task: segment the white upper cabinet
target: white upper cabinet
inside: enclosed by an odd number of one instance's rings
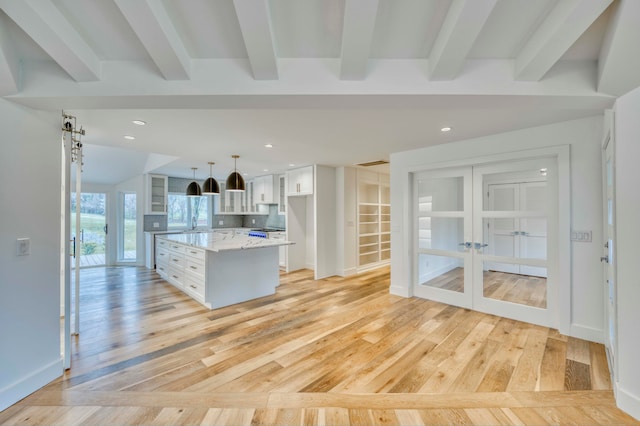
[[[254,178],[254,198],[255,204],[272,204],[277,203],[277,200],[275,199],[274,182],[278,177],[274,175],[267,175]]]
[[[282,215],[286,214],[286,182],[285,175],[278,175],[278,189],[279,187],[278,194],[278,214]]]
[[[148,174],[150,175],[146,175],[146,194],[147,194],[145,206],[145,214],[167,214],[168,188],[168,176]]]
[[[314,177],[313,166],[308,166],[302,168],[294,169],[287,172],[287,196],[309,195],[313,194]]]
[[[241,192],[235,192],[225,191],[225,183],[220,183],[220,194],[216,203],[215,214],[240,214],[244,213],[246,208],[245,201],[245,193]]]

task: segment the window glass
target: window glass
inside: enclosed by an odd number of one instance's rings
[[[209,202],[206,196],[200,197],[188,197],[182,193],[168,193],[168,215],[167,220],[169,228],[177,228],[190,229],[192,226],[192,219],[194,216],[198,227],[205,227],[209,226]]]

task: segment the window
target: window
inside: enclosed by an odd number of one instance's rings
[[[210,202],[209,197],[188,197],[183,193],[168,193],[168,228],[174,228],[188,229],[192,227],[192,218],[196,217],[196,223],[198,227],[210,227]]]
[[[137,197],[136,193],[121,193],[122,210],[122,226],[121,228],[122,232],[119,239],[120,245],[120,253],[119,260],[124,261],[136,261],[137,256],[136,251],[136,242],[137,234],[136,230],[137,212]]]

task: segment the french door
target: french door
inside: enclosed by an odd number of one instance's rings
[[[549,275],[547,257],[555,240],[554,197],[557,177],[552,159],[540,159],[419,172],[414,174],[415,228],[415,268],[414,295],[446,303],[546,326],[553,325],[555,317],[555,290],[551,288],[555,277]]]

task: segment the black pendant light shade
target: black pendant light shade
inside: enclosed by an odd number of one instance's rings
[[[235,165],[235,161],[240,157],[237,155],[233,155],[232,158],[234,158],[234,171],[227,177],[225,191],[238,192],[245,192],[245,183],[243,178],[240,173],[238,173]]]
[[[205,181],[202,188],[202,194],[208,195],[212,195],[214,194],[218,195],[220,192],[220,188],[218,183],[216,179],[212,177],[212,168],[213,162],[208,162],[210,169],[210,175]]]
[[[198,168],[192,167],[194,177],[194,181],[189,184],[187,188],[186,195],[190,197],[197,197],[202,196],[202,191],[199,184],[195,181],[195,172]]]

